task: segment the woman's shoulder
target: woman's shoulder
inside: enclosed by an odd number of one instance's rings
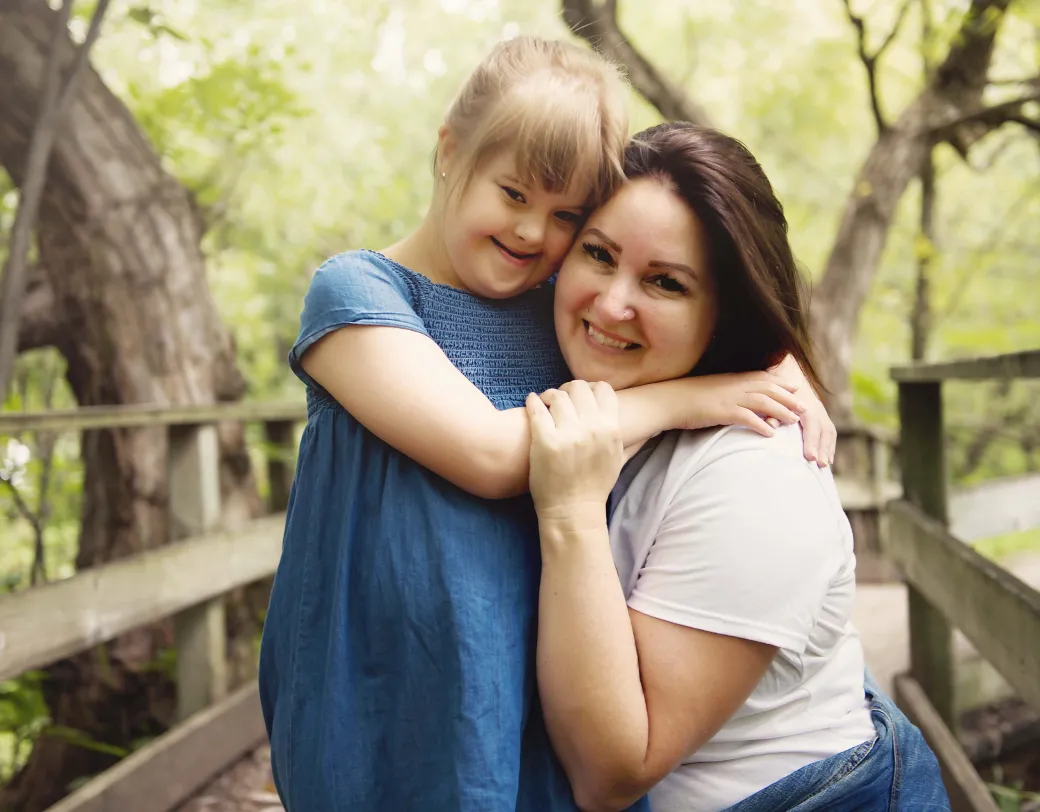
[[[696,431],[674,432],[671,441],[662,443],[655,455],[662,455],[655,465],[667,471],[663,490],[672,510],[687,504],[712,505],[728,504],[736,514],[752,508],[763,515],[799,513],[806,524],[814,522],[825,535],[831,535],[835,529],[842,530],[846,522],[831,471],[805,459],[801,431],[797,424],[779,427],[773,437],[765,437],[743,427],[733,426]]]
[[[779,426],[772,437],[766,437],[742,426],[728,426],[692,431],[673,431],[674,441],[662,445],[661,451],[670,458],[672,468],[687,476],[709,473],[715,467],[744,467],[760,470],[763,466],[771,470],[788,471],[803,470],[811,473],[821,470],[804,458],[801,430],[798,425]]]

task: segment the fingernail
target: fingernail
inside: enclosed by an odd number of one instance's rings
[[[795,402],[795,410],[799,413],[804,413],[807,407],[803,404],[799,402]]]

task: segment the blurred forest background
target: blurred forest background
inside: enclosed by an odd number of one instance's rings
[[[430,159],[444,111],[468,71],[495,41],[521,33],[594,40],[631,70],[633,132],[667,117],[697,117],[743,139],[762,162],[787,209],[795,251],[815,286],[814,317],[838,417],[891,429],[897,424],[889,366],[909,360],[985,355],[1040,346],[1040,4],[1034,0],[796,0],[563,2],[556,0],[304,0],[115,0],[107,10],[77,102],[56,142],[18,313],[17,358],[8,380],[4,410],[39,410],[111,403],[302,399],[302,387],[285,365],[310,273],[326,256],[355,247],[386,247],[419,222],[431,191]],[[158,434],[135,430],[51,436],[0,437],[0,590],[23,588],[166,540],[154,507],[163,489],[152,454]],[[162,728],[163,687],[117,734],[105,729],[94,677],[82,671],[49,675],[65,686],[93,684],[94,712],[56,711],[42,671],[0,686],[0,783],[31,794],[30,760],[38,740],[85,752],[112,759]],[[951,476],[959,484],[1040,470],[1040,390],[1023,383],[947,386]],[[14,222],[57,1],[0,0],[0,261]],[[243,494],[229,509],[249,515],[258,489],[242,460],[259,453],[256,438],[232,427],[222,430],[226,490]],[[106,697],[151,691],[150,675],[168,669],[169,653],[158,647]],[[73,41],[82,42],[96,4],[79,0],[67,24]],[[992,555],[1040,544],[1035,531],[988,541]]]

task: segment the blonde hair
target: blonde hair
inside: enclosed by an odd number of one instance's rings
[[[618,67],[596,53],[570,43],[523,36],[499,43],[478,65],[459,92],[446,114],[445,125],[457,144],[465,171],[462,186],[466,185],[483,160],[507,145],[515,150],[519,178],[528,183],[540,182],[545,189],[558,194],[576,183],[590,187],[588,206],[606,202],[623,180],[623,155],[628,133],[624,80]]]

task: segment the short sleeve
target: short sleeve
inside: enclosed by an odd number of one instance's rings
[[[302,368],[301,358],[312,345],[327,334],[347,325],[389,326],[412,330],[427,336],[425,328],[415,309],[415,295],[404,273],[379,256],[365,252],[350,252],[335,256],[325,262],[315,273],[305,298],[298,337],[289,354],[289,363],[295,374],[311,387],[320,388]]]
[[[632,609],[680,625],[751,640],[802,652],[821,612],[825,596],[846,555],[840,519],[810,463],[787,454],[760,447],[745,447],[712,460],[680,486],[668,507],[628,602]]]

